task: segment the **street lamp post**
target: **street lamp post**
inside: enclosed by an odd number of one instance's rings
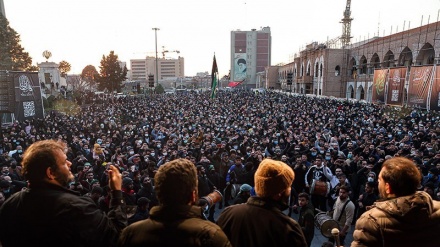
[[[158,85],[158,58],[157,43],[157,31],[161,29],[158,28],[153,28],[151,29],[155,31],[155,44],[156,58],[155,56],[156,62],[156,85]]]

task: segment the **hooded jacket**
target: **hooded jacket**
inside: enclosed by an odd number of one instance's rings
[[[164,247],[178,246],[183,247],[232,247],[225,233],[221,230],[219,226],[209,221],[204,219],[202,207],[186,205],[174,205],[172,206],[155,206],[150,211],[150,218],[134,223],[123,230],[119,240],[118,246],[130,247],[145,246],[153,247],[157,246]]]
[[[401,246],[425,246],[423,247],[439,246],[440,218],[440,201],[434,201],[426,192],[417,192],[412,195],[389,199],[384,201],[376,202],[371,210],[367,211],[357,220],[353,238],[352,247],[361,246],[382,246],[386,247]]]

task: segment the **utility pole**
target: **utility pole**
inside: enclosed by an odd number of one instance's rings
[[[155,42],[156,58],[155,56],[156,62],[156,87],[158,84],[158,58],[157,43],[157,31],[161,29],[158,28],[153,28],[151,29],[155,31]]]

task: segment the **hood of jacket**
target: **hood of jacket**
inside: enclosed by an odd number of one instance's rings
[[[420,191],[412,195],[389,199],[384,201],[376,202],[375,205],[378,209],[382,210],[393,217],[397,220],[403,223],[404,222],[417,225],[423,224],[430,220],[433,217],[440,217],[440,208],[434,206],[432,198],[426,192]]]

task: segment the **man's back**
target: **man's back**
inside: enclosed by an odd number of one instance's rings
[[[189,247],[202,246],[207,247],[211,246],[226,247],[230,246],[228,239],[219,226],[209,221],[202,218],[202,208],[195,206],[184,205],[180,206],[167,207],[159,206],[153,207],[150,212],[150,218],[134,223],[123,230],[118,246],[148,246],[152,247],[157,246],[176,246]]]
[[[240,204],[231,206],[225,209],[220,216],[217,223],[227,235],[233,246],[242,247],[250,246],[254,247],[265,246],[307,246],[303,233],[298,223],[281,212],[276,203],[262,200],[256,197],[251,197],[247,203]]]
[[[385,246],[389,247],[396,246],[439,246],[440,240],[438,235],[440,231],[440,202],[432,200],[430,196],[424,192],[417,192],[416,194],[409,196],[395,198],[380,202],[376,202],[374,207],[370,210],[364,213],[357,221],[355,230],[353,234],[354,240],[351,246]]]
[[[45,185],[42,187],[34,188],[14,194],[9,201],[4,204],[0,210],[0,240],[3,246],[108,246],[112,243],[115,243],[118,236],[118,231],[117,226],[113,226],[110,221],[112,217],[104,217],[104,215],[91,199],[86,197],[81,197],[61,187],[50,185]],[[120,224],[119,229],[125,226]]]

